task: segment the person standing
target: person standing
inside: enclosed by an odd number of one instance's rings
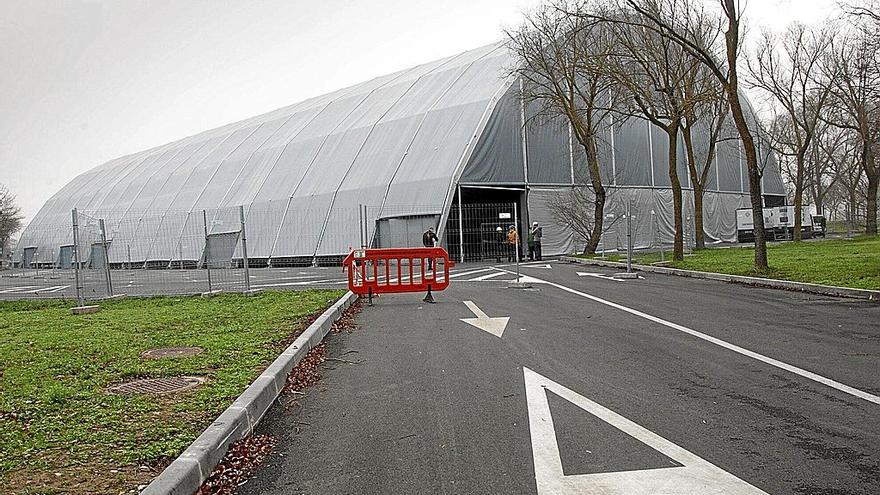
[[[496,256],[496,263],[501,263],[502,256],[505,251],[506,237],[502,226],[498,225],[496,228],[495,236],[496,236],[494,249]]]
[[[518,238],[518,234],[516,229],[514,225],[510,225],[507,234],[507,244],[508,252],[507,261],[512,263],[514,255],[519,259]]]
[[[538,222],[533,222],[532,227],[529,232],[529,242],[530,258],[537,261],[542,261],[542,240],[543,234],[542,227],[539,226]]]
[[[529,229],[527,236],[528,258],[530,260],[535,260],[535,241],[534,228]]]
[[[437,236],[434,232],[433,227],[429,227],[423,234],[423,246],[427,248],[433,248],[439,240]],[[431,270],[433,269],[433,257],[428,257],[428,269]]]

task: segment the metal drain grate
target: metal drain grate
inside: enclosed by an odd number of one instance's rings
[[[182,376],[178,377],[170,377],[134,380],[109,387],[108,392],[116,394],[161,394],[179,392],[194,388],[201,384],[206,380],[202,377]]]
[[[199,347],[167,347],[163,348],[150,349],[141,353],[141,358],[146,359],[175,358],[194,356],[202,353],[203,349]]]

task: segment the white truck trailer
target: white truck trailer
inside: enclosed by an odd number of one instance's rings
[[[794,205],[763,208],[764,224],[765,233],[768,240],[781,240],[793,238],[795,222]],[[737,242],[754,242],[754,222],[751,208],[736,209],[737,231]],[[817,217],[815,207],[811,205],[803,205],[802,212],[802,223],[801,228],[802,238],[811,238],[814,233],[814,217]],[[824,229],[822,229],[822,235],[824,235]]]

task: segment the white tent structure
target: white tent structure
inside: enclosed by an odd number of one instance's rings
[[[549,201],[562,188],[578,186],[582,157],[566,125],[524,125],[532,112],[519,100],[520,82],[509,74],[517,60],[504,44],[494,44],[408,69],[142,152],[112,160],[78,176],[47,201],[21,236],[14,259],[25,266],[36,252],[39,260],[56,262],[62,247],[72,245],[71,210],[75,208],[106,221],[110,263],[131,262],[157,266],[174,260],[199,259],[204,245],[186,241],[206,229],[211,234],[237,230],[240,204],[245,208],[249,257],[258,260],[308,260],[343,254],[358,243],[364,222],[373,246],[401,241],[400,229],[407,230],[406,242],[420,243],[411,232],[433,224],[454,253],[460,252],[455,239],[444,234],[451,210],[459,203],[511,201],[519,204],[522,222],[536,220],[544,225],[545,254],[568,252],[579,247],[580,240],[555,221]],[[654,226],[639,222],[637,238],[646,241],[658,231],[671,233],[671,197],[667,172],[665,135],[645,121],[631,120],[624,125],[611,127],[601,161],[608,185],[653,214]],[[721,145],[705,199],[706,232],[713,239],[735,239],[735,209],[749,204],[742,152],[733,144]],[[764,171],[765,195],[785,194],[776,166]],[[682,184],[689,185],[683,155],[679,161]],[[365,215],[358,206],[369,206]]]

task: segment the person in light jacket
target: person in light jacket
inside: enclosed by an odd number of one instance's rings
[[[532,226],[529,232],[528,238],[529,248],[529,258],[533,260],[540,261],[542,260],[542,240],[543,234],[542,227],[539,226],[538,222],[533,222]]]

